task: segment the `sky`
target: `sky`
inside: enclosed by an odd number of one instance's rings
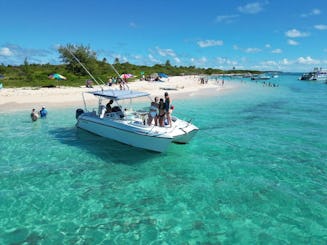
[[[232,69],[269,70],[304,72],[310,71],[315,67],[327,68],[327,0],[266,0],[260,1],[230,0],[67,0],[0,0],[0,64],[9,65],[19,65],[24,63],[25,57],[30,64],[62,64],[57,48],[68,44],[83,45],[96,52],[99,60],[105,58],[112,64],[116,57],[121,62],[127,62],[138,65],[164,64],[168,59],[173,66],[194,66],[204,68]]]

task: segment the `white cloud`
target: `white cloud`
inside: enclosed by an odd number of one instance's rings
[[[206,57],[196,58],[193,57],[191,58],[190,59],[191,64],[199,67],[203,67],[206,66],[206,65],[208,61],[208,59]]]
[[[177,57],[176,58],[175,56],[174,61],[179,64],[181,63],[181,60]]]
[[[318,60],[313,59],[309,56],[307,57],[300,57],[295,61],[299,64],[312,65],[316,65],[320,63],[320,61]]]
[[[311,12],[312,15],[320,15],[321,13],[322,12],[318,9],[313,9]]]
[[[175,57],[176,57],[176,53],[171,49],[162,49],[158,47],[156,47],[156,49],[159,55],[166,57],[166,56]]]
[[[272,60],[268,61],[261,62],[261,65],[267,68],[271,68],[272,66],[276,66],[279,64],[275,61],[270,61]]]
[[[141,60],[143,57],[140,55],[134,55],[133,58],[137,60]]]
[[[261,52],[261,49],[257,48],[248,48],[244,50],[246,53],[256,53]]]
[[[315,9],[311,10],[309,13],[305,13],[300,16],[303,17],[305,18],[310,16],[319,15],[321,14],[321,10],[319,9]]]
[[[255,3],[249,3],[243,6],[239,6],[238,8],[239,12],[246,14],[255,14],[261,12],[263,9],[263,4],[262,4],[258,2],[253,2]]]
[[[321,24],[319,25],[315,25],[314,28],[318,30],[327,30],[327,25],[323,25]]]
[[[48,49],[41,49],[25,48],[18,45],[12,44],[8,44],[4,47],[0,48],[0,57],[6,57],[6,61],[3,63],[18,65],[23,63],[26,57],[27,59],[28,57],[28,61],[31,65],[33,63],[42,64],[50,62],[57,63],[58,61],[58,57],[57,59],[58,54],[56,50],[52,48]],[[4,61],[0,61],[0,63],[2,62]]]
[[[239,50],[240,49],[237,45],[233,45],[233,49],[235,50]]]
[[[280,63],[283,65],[289,65],[292,63],[286,58],[284,58]]]
[[[282,53],[282,50],[278,48],[279,49],[275,49],[271,51],[273,52],[271,53],[278,54]]]
[[[235,21],[236,21],[236,19],[240,16],[238,15],[221,15],[216,17],[216,22],[231,23]]]
[[[270,44],[266,44],[265,47],[267,48],[271,48],[271,45]]]
[[[8,47],[4,47],[0,49],[0,56],[12,56],[13,54],[13,53]]]
[[[137,27],[136,23],[132,22],[130,22],[129,25],[131,28],[136,28]]]
[[[238,64],[238,63],[237,61],[233,61],[229,59],[221,57],[217,57],[216,60],[216,62],[220,65],[228,65],[228,66],[232,65],[234,66]]]
[[[297,46],[299,43],[293,40],[289,39],[288,42],[289,45],[293,46]]]
[[[149,54],[148,57],[151,62],[155,63],[159,63],[161,62],[157,59],[151,54]]]
[[[210,47],[215,46],[221,46],[223,45],[223,41],[221,40],[206,40],[202,41],[198,41],[197,44],[202,48]]]
[[[300,31],[296,29],[292,29],[290,30],[289,30],[286,32],[285,33],[286,36],[292,38],[305,37],[309,36],[309,33],[304,32],[300,32]]]
[[[199,60],[200,62],[205,63],[209,60],[205,57],[201,57]]]

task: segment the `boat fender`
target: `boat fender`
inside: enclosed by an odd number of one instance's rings
[[[79,109],[76,110],[76,113],[75,116],[77,120],[79,116],[84,113],[84,110],[79,108]]]

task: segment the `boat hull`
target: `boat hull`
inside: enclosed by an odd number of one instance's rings
[[[193,130],[187,133],[182,134],[178,136],[176,136],[173,138],[173,142],[175,143],[182,144],[187,144],[190,140],[191,142],[191,140],[197,132],[199,130]]]
[[[133,126],[129,125],[125,125],[121,123],[110,120],[105,120],[95,117],[84,115],[80,115],[77,122],[77,127],[93,133],[103,137],[111,139],[125,144],[144,149],[156,152],[162,152],[166,151],[168,147],[171,143],[173,139],[171,136],[163,134],[161,135],[153,135],[143,130]]]
[[[185,121],[180,120],[176,118],[174,122],[175,128],[172,133],[173,141],[174,143],[185,144],[189,142],[192,139],[199,129],[197,127],[190,123]]]

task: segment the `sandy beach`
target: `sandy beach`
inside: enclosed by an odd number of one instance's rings
[[[29,110],[34,107],[39,108],[44,105],[48,108],[74,106],[82,106],[82,92],[96,90],[100,90],[101,86],[94,86],[94,88],[78,87],[63,87],[49,88],[3,88],[0,92],[0,112],[4,112],[22,110]],[[237,84],[225,83],[223,87],[220,82],[218,85],[216,80],[209,80],[207,84],[201,84],[199,80],[200,76],[176,76],[174,77],[170,77],[163,82],[151,81],[137,81],[128,83],[129,89],[149,92],[151,96],[159,96],[163,97],[164,92],[167,91],[173,100],[185,99],[197,96],[209,95],[214,96],[225,91],[236,88]],[[109,86],[105,85],[103,89],[119,89],[118,85]],[[93,96],[89,98],[96,100],[97,99]]]

